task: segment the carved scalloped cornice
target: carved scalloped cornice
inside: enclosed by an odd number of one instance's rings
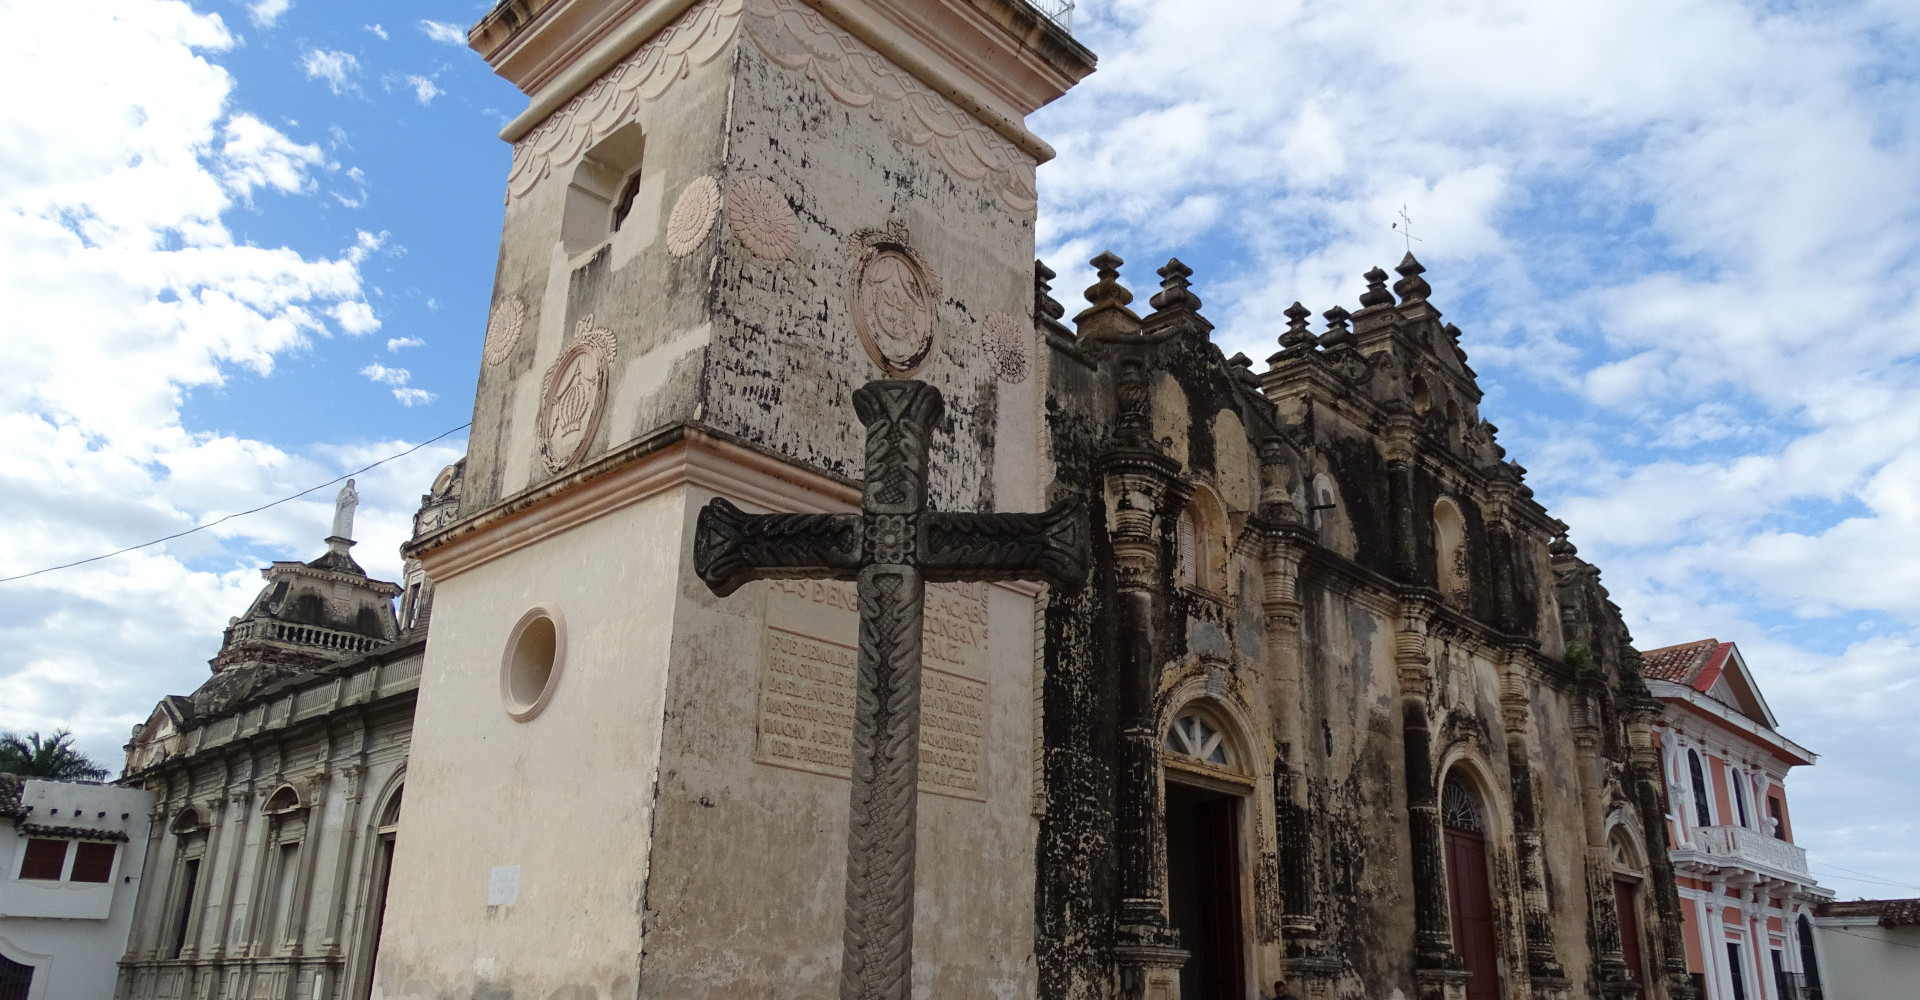
[[[1035,165],[1051,152],[1042,144],[1026,149],[837,26],[800,0],[701,0],[516,141],[508,183],[509,197],[522,197],[544,179],[575,162],[592,145],[632,118],[639,106],[659,99],[677,82],[729,49],[742,31],[769,60],[816,83],[842,104],[865,112],[903,142],[933,152],[958,177],[984,186],[1011,210],[1024,213],[1036,207]]]

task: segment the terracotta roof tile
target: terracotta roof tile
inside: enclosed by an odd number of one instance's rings
[[[1710,638],[1642,652],[1642,673],[1645,678],[1688,684],[1719,644],[1718,640]]]

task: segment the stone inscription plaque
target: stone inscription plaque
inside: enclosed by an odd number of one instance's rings
[[[770,581],[761,671],[756,750],[759,762],[845,778],[850,776],[850,746],[855,697],[858,614],[853,584],[817,581]],[[924,656],[919,774],[920,791],[979,801],[985,801],[985,747],[989,720],[987,599],[985,583],[929,584],[923,644]]]

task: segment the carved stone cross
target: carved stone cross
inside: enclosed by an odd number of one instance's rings
[[[923,606],[926,582],[1039,579],[1061,588],[1078,587],[1087,570],[1087,523],[1079,501],[1065,501],[1042,514],[934,512],[926,509],[929,438],[944,409],[939,391],[916,380],[877,380],[854,393],[855,411],[867,429],[865,482],[860,514],[746,514],[724,499],[714,499],[700,512],[695,543],[695,570],[716,594],[724,597],[748,581],[764,579],[855,579],[860,617],[841,989],[841,1000],[908,1000],[911,986]]]

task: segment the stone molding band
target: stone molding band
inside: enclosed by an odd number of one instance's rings
[[[577,470],[511,497],[404,547],[406,556],[420,559],[427,574],[438,583],[615,511],[685,485],[768,510],[797,513],[845,513],[859,510],[862,487],[855,481],[796,463],[698,424],[683,423],[665,427]],[[992,584],[1029,598],[1038,596],[1042,585],[1026,581],[1002,581]]]

